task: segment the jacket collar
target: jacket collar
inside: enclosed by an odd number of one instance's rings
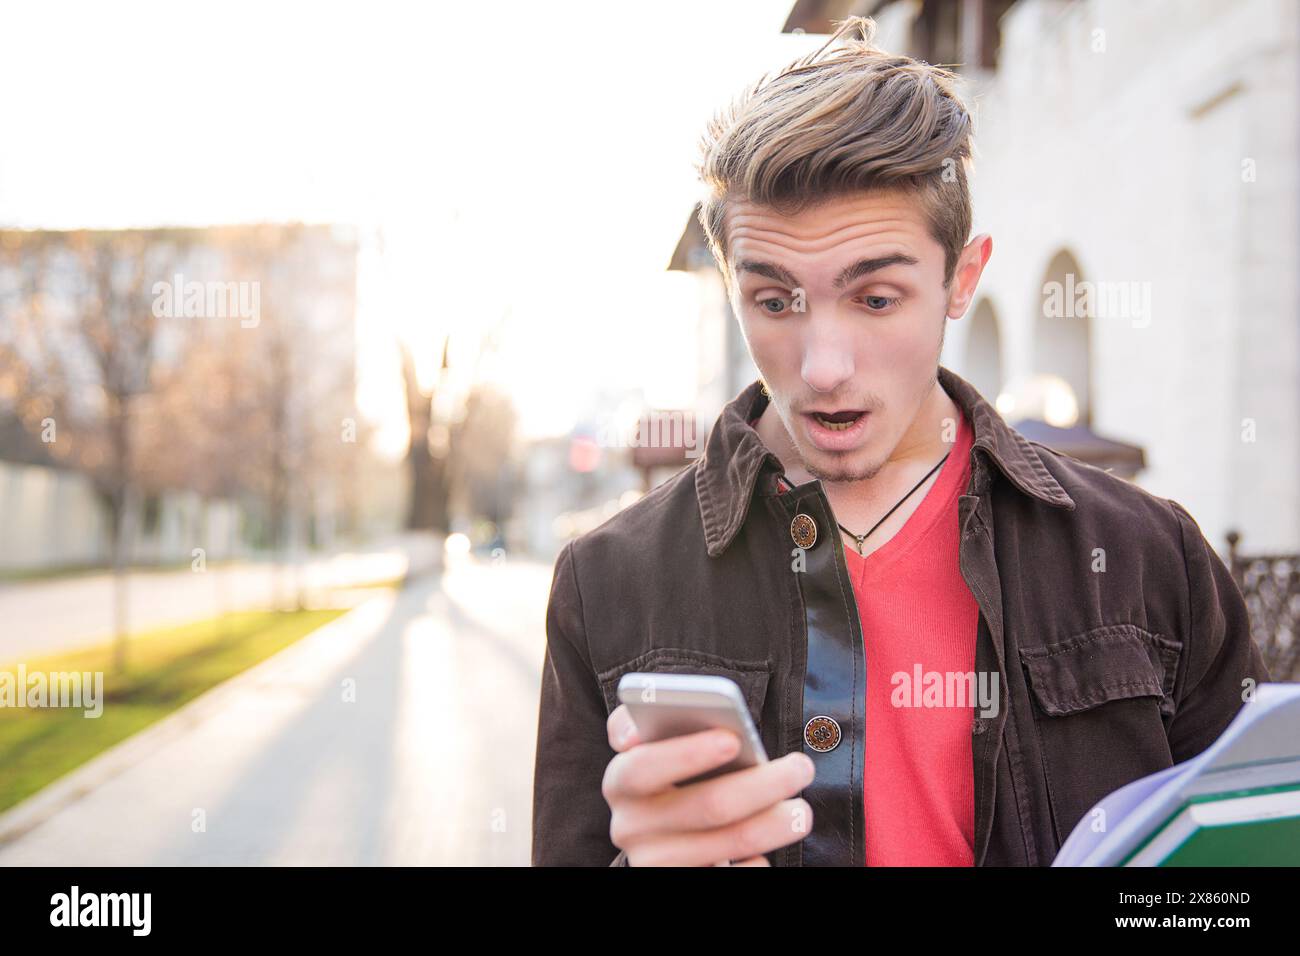
[[[766,469],[781,474],[784,468],[776,455],[769,451],[749,422],[760,414],[769,400],[762,393],[762,382],[756,379],[725,407],[710,433],[696,471],[695,482],[708,553],[712,558],[721,554],[733,540],[746,519],[758,477]],[[971,384],[943,366],[938,366],[937,379],[967,417],[973,428],[972,462],[977,448],[981,448],[1019,492],[1053,506],[1074,509],[1074,502],[1043,464],[1027,439],[1008,425]]]

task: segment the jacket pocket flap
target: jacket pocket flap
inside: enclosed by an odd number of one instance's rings
[[[646,672],[697,674],[730,678],[740,687],[756,726],[761,724],[762,711],[770,675],[770,664],[766,661],[737,661],[690,649],[668,648],[654,648],[646,653],[597,674],[609,713],[618,706],[617,687],[620,679],[625,673]]]
[[[1173,672],[1163,673],[1155,661],[1168,660],[1172,643],[1129,623],[1098,627],[1055,643],[1034,647],[1021,647],[1019,653],[1034,696],[1043,712],[1051,716],[1062,716],[1097,706],[1107,701],[1146,696],[1164,697],[1166,676],[1172,681]]]

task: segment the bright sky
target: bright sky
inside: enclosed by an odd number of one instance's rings
[[[694,286],[664,267],[699,190],[692,165],[699,135],[712,112],[748,83],[825,40],[779,33],[792,0],[658,0],[654,4],[506,2],[490,3],[34,3],[0,2],[0,226],[59,228],[290,221],[354,223],[366,239],[359,309],[359,400],[364,413],[383,424],[383,445],[395,451],[406,438],[394,341],[401,335],[420,351],[423,373],[432,373],[444,333],[453,333],[452,365],[467,374],[483,334],[499,325],[499,350],[478,372],[515,397],[525,435],[565,433],[597,390],[643,384],[653,405],[689,405],[695,380]]]

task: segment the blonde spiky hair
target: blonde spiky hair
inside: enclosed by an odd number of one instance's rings
[[[873,45],[876,23],[865,16],[843,20],[825,45],[773,75],[766,75],[711,120],[704,137],[698,171],[709,192],[698,214],[711,249],[730,287],[732,283],[724,224],[728,201],[741,200],[769,206],[788,216],[817,203],[856,192],[887,189],[902,190],[918,201],[934,238],[945,249],[945,285],[951,281],[959,254],[967,242],[973,221],[966,169],[971,157],[971,117],[957,93],[958,76],[949,70],[904,56],[888,54]]]

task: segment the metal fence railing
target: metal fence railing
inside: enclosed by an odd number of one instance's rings
[[[1296,638],[1300,627],[1300,554],[1266,555],[1241,555],[1238,550],[1240,535],[1234,530],[1227,534],[1231,571],[1244,597],[1250,618],[1252,635],[1260,648],[1271,677],[1276,681],[1300,681],[1300,641]]]

